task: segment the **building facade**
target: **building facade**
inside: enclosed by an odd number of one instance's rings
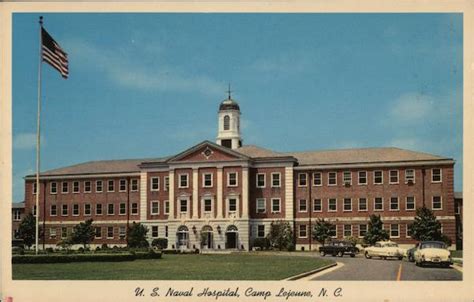
[[[26,212],[35,211],[35,194],[40,193],[39,221],[44,225],[44,245],[50,246],[69,236],[74,225],[92,217],[96,230],[96,237],[92,245],[126,245],[127,226],[134,222],[139,222],[148,226],[150,241],[156,238],[167,238],[169,249],[227,249],[250,250],[255,238],[264,237],[268,234],[271,222],[281,220],[289,222],[294,229],[296,249],[301,250],[316,249],[317,243],[311,237],[311,230],[318,218],[324,218],[334,223],[333,238],[363,237],[368,227],[368,219],[371,214],[380,214],[392,240],[404,245],[414,243],[407,226],[414,220],[416,209],[424,204],[433,211],[443,226],[443,232],[455,242],[456,234],[454,200],[453,159],[396,148],[375,148],[298,152],[276,152],[256,146],[242,144],[239,106],[230,96],[220,104],[218,116],[218,133],[216,143],[204,141],[174,156],[152,159],[94,161],[48,171],[41,173],[39,191],[36,187],[34,175],[25,177],[25,192]]]
[[[23,202],[19,203],[13,203],[12,206],[12,241],[15,245],[23,241],[19,238],[19,230],[20,224],[22,220],[25,216],[25,204],[26,203]]]

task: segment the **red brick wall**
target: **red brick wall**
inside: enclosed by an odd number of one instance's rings
[[[165,214],[165,201],[169,199],[169,190],[165,190],[165,177],[169,177],[169,172],[151,172],[147,173],[147,219],[152,220],[163,220],[168,219],[168,214]],[[151,178],[159,176],[159,191],[151,191]],[[151,215],[151,201],[159,201],[159,215]],[[171,200],[170,205],[171,207]]]
[[[225,199],[229,194],[233,194],[240,195],[239,202],[239,216],[242,217],[242,207],[243,203],[242,196],[242,168],[237,166],[235,167],[227,167],[223,168],[223,210],[224,214],[227,210],[226,207],[226,203]],[[229,187],[227,186],[228,182],[228,173],[230,173],[231,172],[237,172],[237,187]]]
[[[272,168],[249,168],[249,212],[250,218],[264,218],[283,219],[285,216],[285,169],[280,167],[276,167]],[[256,198],[266,198],[266,213],[256,213]],[[271,213],[271,198],[280,198],[280,213]],[[256,183],[257,173],[265,173],[265,188],[256,188]],[[271,173],[280,173],[280,187],[274,188],[271,185],[272,178],[271,177]]]

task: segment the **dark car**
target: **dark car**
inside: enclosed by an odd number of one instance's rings
[[[322,256],[329,255],[342,257],[345,255],[343,254],[348,254],[352,257],[356,257],[355,256],[359,251],[360,250],[351,243],[352,242],[346,241],[331,241],[331,242],[324,246],[319,247],[319,251],[321,255]]]
[[[415,262],[414,253],[418,247],[419,245],[419,243],[416,243],[416,245],[414,247],[407,250],[407,258],[409,262]]]

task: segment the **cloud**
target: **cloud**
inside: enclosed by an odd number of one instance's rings
[[[267,73],[271,72],[276,73],[296,73],[310,71],[314,71],[314,66],[319,60],[319,53],[298,52],[296,53],[286,52],[280,54],[269,57],[261,57],[256,60],[250,65],[250,69],[259,72],[263,72]]]
[[[15,149],[24,150],[36,148],[36,142],[37,138],[35,133],[19,133],[19,134],[13,136],[13,148]],[[41,136],[41,144],[44,145],[45,141],[43,136]]]
[[[434,114],[434,109],[435,103],[433,98],[427,95],[423,95],[418,93],[408,93],[401,96],[393,102],[392,107],[390,110],[390,115],[400,121],[409,122],[416,122],[426,118]]]

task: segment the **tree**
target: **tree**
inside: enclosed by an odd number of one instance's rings
[[[331,228],[335,227],[328,221],[324,220],[324,218],[322,219],[318,219],[314,227],[313,238],[315,240],[319,242],[324,246],[326,242],[331,236]]]
[[[149,244],[146,238],[146,235],[148,231],[148,228],[140,223],[133,222],[133,223],[129,228],[128,230],[127,243],[129,247],[138,248],[148,247],[150,245]]]
[[[378,241],[388,240],[389,239],[389,235],[388,231],[383,229],[383,223],[381,219],[380,215],[371,214],[370,219],[368,226],[368,229],[365,236],[364,237],[364,241],[368,244],[372,245],[376,243]]]
[[[78,225],[74,226],[73,232],[71,238],[72,243],[75,244],[82,244],[86,249],[87,244],[88,244],[94,240],[95,236],[95,231],[92,225],[93,219],[89,219],[84,222],[79,223]]]
[[[275,248],[281,251],[284,249],[289,250],[293,244],[293,232],[291,227],[289,223],[281,220],[271,223],[269,234],[267,236],[269,242],[271,247]]]
[[[23,240],[24,245],[28,247],[29,248],[35,243],[36,229],[36,217],[31,213],[28,214],[28,215],[24,217],[20,224],[19,229],[19,238]],[[40,231],[41,233],[41,228]]]
[[[443,236],[441,232],[441,222],[437,221],[435,216],[431,210],[427,208],[423,204],[423,207],[417,209],[415,219],[413,223],[409,225],[412,233],[411,237],[419,241],[434,240],[440,241],[444,241]]]

